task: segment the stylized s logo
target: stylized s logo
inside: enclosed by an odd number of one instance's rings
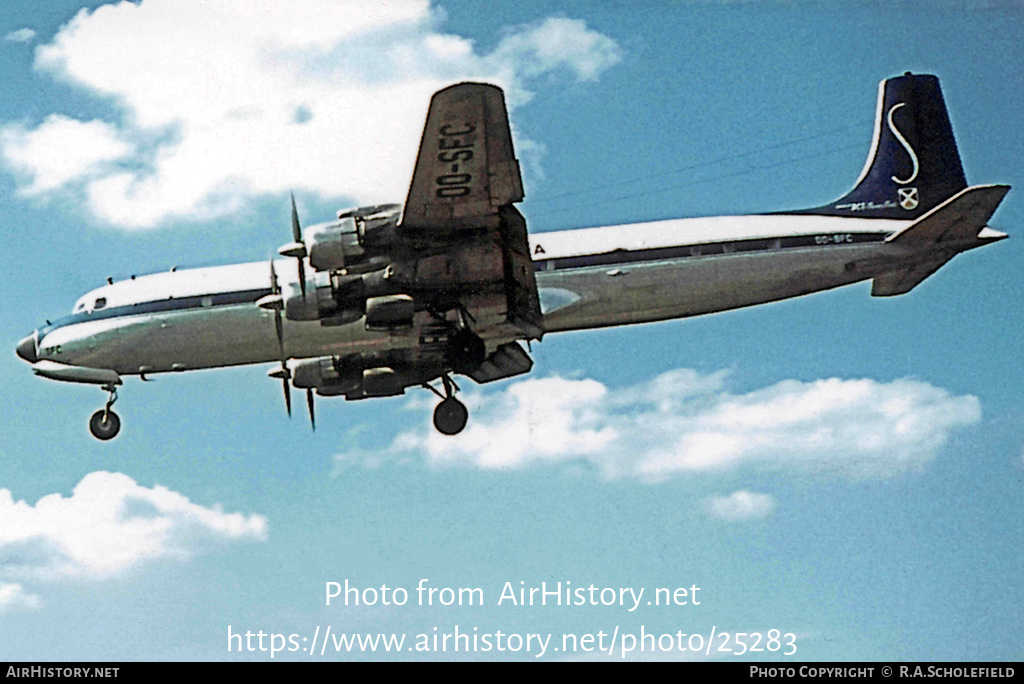
[[[888,127],[892,133],[908,153],[913,163],[913,171],[909,178],[902,180],[893,175],[891,177],[893,181],[901,185],[907,184],[915,180],[919,171],[919,162],[915,152],[911,146],[905,138],[895,126],[893,120],[893,115],[896,110],[906,105],[902,102],[891,107],[888,113],[887,118]]]

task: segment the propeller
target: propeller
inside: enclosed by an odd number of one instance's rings
[[[282,255],[296,258],[298,262],[298,276],[301,292],[304,299],[306,295],[306,283],[304,261],[308,251],[303,240],[294,194],[291,192],[291,216],[293,239],[293,243],[283,246],[279,251]],[[314,391],[310,388],[306,388],[306,394],[308,411],[312,430],[315,431]],[[288,401],[290,405],[290,396]]]
[[[294,194],[293,192],[291,195],[291,217],[293,238],[293,242],[285,245],[279,248],[279,253],[283,256],[292,257],[298,259],[298,278],[301,292],[304,298],[306,293],[306,282],[305,275],[304,260],[307,255],[307,249],[302,238],[301,227],[298,216]]]
[[[281,361],[281,367],[270,372],[270,376],[282,380],[287,414],[291,417],[291,398],[290,387],[291,373],[288,367],[283,341],[283,326],[282,311],[284,307],[284,300],[278,280],[273,258],[270,259],[270,270],[271,292],[256,302],[260,307],[273,310],[275,326]],[[306,284],[304,260],[307,255],[307,250],[302,238],[301,229],[294,194],[291,192],[291,215],[293,242],[282,246],[278,251],[282,256],[296,258],[298,262],[298,280],[303,299],[306,295]],[[314,390],[307,388],[306,394],[311,426],[315,432]]]
[[[273,310],[275,327],[281,362],[281,367],[270,372],[270,377],[282,379],[286,407],[289,418],[291,414],[291,399],[289,382],[292,375],[287,366],[287,359],[284,348],[283,339],[283,328],[282,311],[284,303],[274,264],[273,257],[270,261],[270,271],[271,293],[261,298],[256,304],[262,308]]]

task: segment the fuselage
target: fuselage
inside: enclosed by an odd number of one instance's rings
[[[534,234],[530,241],[546,333],[647,322],[698,315],[788,298],[856,282],[910,263],[916,256],[905,248],[885,242],[886,237],[909,225],[908,221],[778,214],[685,219]],[[271,292],[269,263],[260,262],[197,269],[175,270],[113,283],[89,292],[76,303],[70,315],[40,328],[33,334],[36,360],[113,371],[122,376],[276,361],[280,357],[273,312],[254,303]],[[379,351],[417,345],[418,337],[367,330],[361,321],[335,326],[285,319],[283,339],[286,358],[305,358]],[[275,261],[276,274],[285,287],[298,279],[294,259]]]

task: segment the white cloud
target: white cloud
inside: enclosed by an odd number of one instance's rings
[[[24,43],[29,41],[36,36],[36,32],[29,28],[23,28],[11,32],[4,36],[4,41],[13,42]]]
[[[26,593],[21,584],[15,583],[6,583],[0,582],[0,614],[6,610],[16,608],[24,608],[35,609],[41,606],[41,602],[38,596]]]
[[[705,503],[707,511],[714,517],[729,521],[739,521],[766,517],[771,514],[775,506],[774,499],[769,495],[740,490],[726,496],[717,496],[709,498]]]
[[[266,539],[268,521],[262,516],[223,512],[219,506],[209,508],[193,503],[186,497],[161,486],[143,487],[122,473],[95,472],[84,477],[67,499],[59,494],[44,495],[34,506],[22,501],[15,501],[9,490],[0,489],[0,551],[2,574],[10,579],[55,580],[66,578],[104,578],[116,575],[147,561],[163,558],[188,559],[201,544],[213,541]]]
[[[622,57],[621,50],[613,40],[601,34],[589,30],[584,21],[564,18],[551,18],[539,23],[520,27],[507,33],[491,57],[496,62],[512,64],[525,76],[537,76],[563,67],[572,71],[578,80],[593,81],[604,71],[620,61]]]
[[[547,464],[588,464],[606,478],[633,478],[653,483],[677,475],[769,468],[828,474],[851,479],[888,477],[922,468],[935,457],[952,430],[980,421],[980,404],[974,396],[956,396],[926,383],[904,379],[889,382],[831,379],[808,382],[788,380],[754,391],[735,395],[725,388],[726,372],[703,376],[693,370],[673,370],[636,386],[612,390],[594,380],[572,380],[556,377],[529,379],[511,384],[499,392],[468,393],[472,419],[464,432],[455,437],[441,436],[427,426],[397,435],[388,447],[376,451],[372,459],[406,459],[420,453],[434,466],[513,470]],[[340,454],[339,463],[372,462],[367,452],[356,450]]]
[[[510,107],[529,100],[528,80],[550,72],[567,72],[579,80],[592,80],[622,57],[615,42],[572,19],[556,18],[509,30],[491,54],[479,54],[472,41],[439,31],[442,16],[425,0],[398,2],[335,0],[282,3],[271,0],[145,0],[80,11],[50,42],[37,48],[36,68],[112,103],[122,114],[119,122],[84,122],[64,138],[64,146],[84,146],[69,162],[43,144],[53,125],[8,125],[2,144],[7,166],[29,180],[22,193],[40,196],[72,183],[97,219],[126,228],[150,227],[173,218],[208,219],[239,210],[249,198],[296,188],[325,197],[368,203],[404,200],[430,95],[440,87],[466,79],[489,81],[507,87]],[[114,160],[124,162],[119,167],[98,164]]]
[[[61,115],[51,113],[42,124],[31,130],[20,124],[12,124],[0,128],[0,145],[9,168],[31,179],[30,183],[21,187],[18,192],[27,196],[36,196],[54,191],[70,183],[94,177],[111,163],[124,158],[132,152],[132,147],[120,138],[116,127],[98,120],[84,122]]]

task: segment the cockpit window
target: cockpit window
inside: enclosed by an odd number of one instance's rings
[[[107,301],[105,297],[97,298],[92,309],[97,310],[101,309],[106,306]]]
[[[81,301],[76,307],[74,311],[75,313],[83,311],[85,308],[85,303]]]

